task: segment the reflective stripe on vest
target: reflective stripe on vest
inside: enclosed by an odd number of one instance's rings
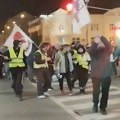
[[[73,56],[72,54],[73,63],[76,64],[77,64],[77,51],[75,50],[73,50]]]
[[[82,56],[79,54],[77,56],[77,60],[80,66],[81,65],[83,68],[88,69],[89,68],[88,63],[88,62],[84,60]]]
[[[41,60],[45,60],[45,63],[43,64],[37,64],[34,60],[34,68],[38,69],[39,68],[48,68],[47,57],[47,55],[41,54],[43,53],[39,50],[38,49],[35,53],[37,52],[40,53],[41,57]]]
[[[13,48],[9,48],[9,52],[11,61],[9,63],[9,68],[21,67],[25,67],[25,64],[23,60],[23,51],[24,50],[20,49],[18,57],[17,54],[16,56],[14,49]]]

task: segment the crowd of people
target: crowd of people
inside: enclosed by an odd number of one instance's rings
[[[3,66],[2,62],[3,63],[8,64],[8,68],[9,72],[7,75],[13,80],[11,88],[12,87],[14,91],[16,96],[18,97],[21,102],[22,100],[23,86],[22,82],[23,78],[23,74],[26,72],[28,77],[31,82],[35,82],[37,85],[37,94],[39,99],[41,99],[45,98],[49,96],[48,91],[55,88],[52,88],[52,80],[56,78],[58,78],[57,79],[59,83],[60,94],[63,95],[74,95],[74,86],[76,81],[78,80],[79,82],[79,86],[80,94],[85,94],[86,92],[86,85],[89,78],[89,76],[92,80],[93,88],[93,110],[95,113],[98,112],[99,103],[100,101],[100,110],[102,114],[107,114],[106,110],[108,102],[110,85],[111,85],[111,76],[114,70],[116,75],[117,74],[115,70],[116,65],[116,62],[119,58],[119,52],[116,53],[109,41],[103,36],[98,35],[94,38],[94,42],[91,45],[87,44],[88,45],[83,45],[78,41],[74,41],[70,44],[64,44],[56,48],[55,46],[51,46],[50,43],[46,42],[41,43],[39,47],[36,47],[33,43],[33,48],[31,53],[28,58],[25,54],[25,50],[21,49],[22,41],[18,40],[14,40],[12,48],[7,48],[7,50],[1,53],[0,54],[0,66]],[[65,79],[67,82],[69,93],[64,92],[64,87],[63,85]],[[100,90],[100,88],[102,93],[101,100],[99,100]],[[0,69],[0,76],[2,79],[2,69]],[[35,75],[37,79],[37,82],[34,78]]]

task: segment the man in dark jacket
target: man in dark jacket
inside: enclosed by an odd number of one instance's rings
[[[93,110],[94,112],[98,112],[99,95],[100,93],[100,84],[102,88],[102,95],[100,103],[100,110],[102,114],[107,114],[107,113],[106,109],[109,95],[109,90],[111,82],[112,66],[112,62],[114,61],[110,61],[110,57],[112,53],[111,45],[110,44],[106,39],[106,38],[102,36],[98,36],[95,38],[95,42],[94,42],[89,50],[89,53],[91,57],[91,74],[93,86],[93,104],[94,102]]]

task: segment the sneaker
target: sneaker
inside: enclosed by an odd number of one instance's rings
[[[49,87],[48,91],[52,91],[51,87],[50,89]]]
[[[74,94],[73,91],[70,91],[69,96],[72,96]]]
[[[98,106],[95,106],[94,104],[93,108],[93,112],[96,113],[98,112]]]
[[[16,96],[19,98],[19,101],[23,101],[22,95],[21,95]]]
[[[39,99],[43,99],[47,98],[43,95],[38,96]]]
[[[107,115],[107,113],[106,109],[100,109],[101,114],[103,115]]]
[[[44,92],[44,95],[48,97],[51,95],[47,92]]]

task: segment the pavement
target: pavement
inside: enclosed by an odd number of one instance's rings
[[[76,93],[72,96],[67,96],[69,95],[61,96],[59,93],[59,87],[57,82],[53,83],[54,90],[50,92],[50,97],[47,98],[42,100],[37,98],[36,88],[36,84],[32,84],[27,80],[23,80],[24,88],[23,100],[21,103],[18,99],[14,94],[12,89],[11,88],[11,81],[9,80],[0,80],[0,120],[120,120],[120,77],[114,77],[112,83],[110,90],[110,96],[108,108],[108,115],[101,115],[100,112],[96,114],[92,112],[92,105],[93,107],[92,98],[92,85],[91,80],[88,81],[86,89],[86,93],[85,95],[81,95],[79,94],[79,90],[77,85],[76,83],[76,88],[74,89],[74,93]],[[65,87],[65,91],[68,92],[66,83],[64,85]]]
[[[24,99],[21,103],[18,99],[14,94],[12,89],[11,88],[11,81],[7,80],[0,80],[0,120],[74,120],[73,116],[69,115],[65,110],[60,107],[53,101],[49,98],[42,100],[37,98],[36,89],[35,87],[31,85],[29,81],[24,80],[24,90],[23,99]]]

